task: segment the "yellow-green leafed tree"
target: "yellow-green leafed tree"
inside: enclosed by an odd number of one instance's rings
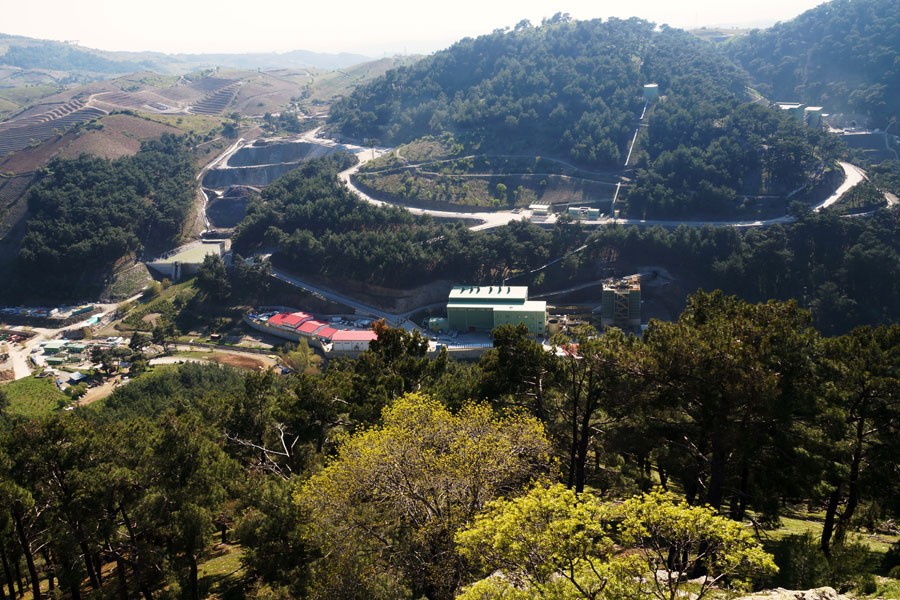
[[[486,404],[469,404],[454,414],[429,396],[408,393],[383,410],[383,425],[354,434],[343,441],[333,462],[306,483],[295,498],[309,518],[308,542],[321,556],[311,567],[311,598],[452,598],[463,578],[464,566],[454,546],[454,534],[471,521],[487,502],[504,495],[517,495],[550,470],[551,447],[538,420],[524,416],[498,418]]]
[[[647,575],[644,586],[650,598],[665,600],[675,600],[686,576],[700,575],[695,580],[700,586],[699,590],[692,590],[698,599],[707,595],[712,588],[726,582],[731,587],[739,589],[747,587],[750,577],[774,574],[777,570],[772,557],[763,550],[760,544],[742,524],[720,515],[709,506],[691,506],[671,493],[656,490],[627,500],[622,507],[621,542],[626,548],[631,548],[640,559],[641,572],[633,575]]]
[[[456,535],[460,554],[487,576],[466,588],[459,597],[466,600],[545,598],[551,599],[634,600],[650,598],[673,600],[679,596],[687,571],[702,566],[707,573],[691,591],[700,599],[727,577],[731,584],[740,584],[739,577],[772,572],[776,568],[771,559],[741,525],[720,516],[708,507],[693,507],[677,502],[673,495],[656,492],[633,498],[618,506],[604,503],[588,492],[577,495],[560,484],[546,488],[539,485],[523,496],[490,502],[472,525]]]
[[[460,554],[473,566],[489,576],[468,587],[460,597],[466,600],[545,598],[559,599],[580,598],[605,598],[623,600],[640,598],[623,568],[628,566],[634,569],[633,558],[616,558],[617,548],[610,534],[610,525],[613,515],[611,509],[590,493],[577,494],[560,483],[550,487],[536,486],[524,496],[493,501],[477,517],[473,525],[456,535]]]

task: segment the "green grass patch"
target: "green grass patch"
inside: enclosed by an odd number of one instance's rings
[[[824,514],[816,513],[809,513],[796,512],[780,517],[780,526],[766,532],[773,540],[780,540],[791,535],[802,535],[808,532],[816,539],[821,539],[823,527]],[[886,552],[892,544],[900,540],[900,536],[862,531],[857,532],[853,531],[849,533],[855,541],[863,543],[873,552],[882,553]]]
[[[111,285],[103,292],[105,297],[117,300],[128,298],[140,292],[142,288],[146,286],[151,278],[146,266],[142,263],[139,263],[116,274],[115,279]]]
[[[244,578],[245,574],[241,559],[243,552],[242,547],[225,544],[218,544],[213,549],[209,557],[198,565],[199,588],[203,597],[212,598],[234,598],[243,597],[242,591],[245,584]]]
[[[215,544],[198,562],[198,585],[201,598],[215,600],[243,600],[249,597],[246,592],[247,582],[245,578],[245,573],[241,560],[243,549],[239,546],[227,544]],[[171,581],[164,588],[160,597],[169,598],[187,597],[177,581]]]
[[[193,132],[201,136],[204,136],[221,127],[222,123],[225,121],[224,117],[220,117],[205,115],[190,115],[186,114],[170,115],[140,113],[139,116],[149,121],[165,124],[179,129],[185,132]]]
[[[18,105],[25,106],[33,103],[43,98],[61,92],[60,87],[53,85],[34,85],[32,86],[27,86],[5,89],[0,94],[0,98],[7,100]]]
[[[768,532],[771,537],[777,540],[782,539],[790,535],[801,535],[808,532],[817,538],[821,536],[823,525],[821,520],[817,520],[809,517],[798,516],[782,516],[780,519],[780,526]]]
[[[141,84],[141,86],[150,86],[156,88],[165,88],[173,86],[178,82],[178,76],[169,76],[151,72],[143,72],[119,78],[116,81],[122,90],[129,91],[125,88],[128,88],[135,84]]]
[[[29,418],[36,418],[50,413],[68,401],[68,397],[57,389],[52,377],[40,378],[28,377],[3,385],[2,389],[6,392],[9,399],[9,405],[8,410],[9,414]]]
[[[876,580],[877,584],[876,591],[872,594],[863,597],[869,598],[900,599],[900,580],[882,577],[877,577]]]
[[[138,306],[129,312],[122,322],[120,329],[128,330],[151,331],[154,327],[150,321],[145,319],[148,315],[159,314],[159,318],[154,321],[158,324],[162,322],[174,322],[180,312],[193,298],[198,291],[194,286],[194,279],[190,279],[184,282],[172,285],[167,289],[162,290],[158,296],[149,301]]]

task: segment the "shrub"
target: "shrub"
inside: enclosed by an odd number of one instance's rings
[[[882,560],[882,568],[884,572],[893,573],[896,567],[900,567],[900,540],[891,546],[885,554]],[[899,578],[893,575],[890,577]]]
[[[149,283],[145,289],[142,297],[146,300],[150,300],[157,297],[161,292],[163,288],[161,283],[154,280]]]
[[[85,395],[88,389],[87,384],[82,382],[76,385],[70,386],[65,390],[65,394],[71,398],[76,399],[80,398]]]
[[[832,558],[830,562],[830,571],[828,579],[828,584],[842,592],[859,586],[860,578],[870,574],[875,570],[876,565],[870,550],[865,543],[858,541],[837,546],[832,549]]]
[[[877,591],[878,587],[877,581],[874,574],[870,573],[866,573],[859,576],[855,579],[855,584],[856,592],[862,594],[869,595],[873,594]]]
[[[829,563],[819,547],[817,539],[809,532],[799,535],[791,535],[781,540],[773,550],[774,561],[779,568],[779,572],[774,581],[775,585],[791,589],[809,589],[825,585],[829,576]]]

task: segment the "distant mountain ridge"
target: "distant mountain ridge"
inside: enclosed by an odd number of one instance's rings
[[[7,66],[25,70],[47,70],[59,72],[72,72],[82,75],[76,79],[87,80],[93,76],[118,75],[145,70],[168,74],[180,74],[203,68],[216,67],[243,69],[309,68],[327,70],[346,68],[373,59],[363,55],[348,53],[322,53],[305,50],[297,50],[281,53],[262,53],[168,54],[157,52],[112,52],[84,47],[71,43],[37,39],[0,33],[0,66]]]
[[[321,53],[305,50],[294,50],[289,52],[279,53],[219,54],[176,54],[171,56],[190,64],[207,62],[219,66],[251,69],[256,68],[269,69],[292,68],[312,68],[328,70],[345,68],[373,60],[370,56],[348,53]]]

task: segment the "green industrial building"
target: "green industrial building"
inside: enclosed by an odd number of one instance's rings
[[[523,322],[533,336],[543,336],[546,330],[547,312],[546,301],[528,301],[528,288],[524,286],[455,286],[450,293],[447,308],[450,329],[463,332],[476,331],[489,331],[498,326],[506,324],[516,325]]]

